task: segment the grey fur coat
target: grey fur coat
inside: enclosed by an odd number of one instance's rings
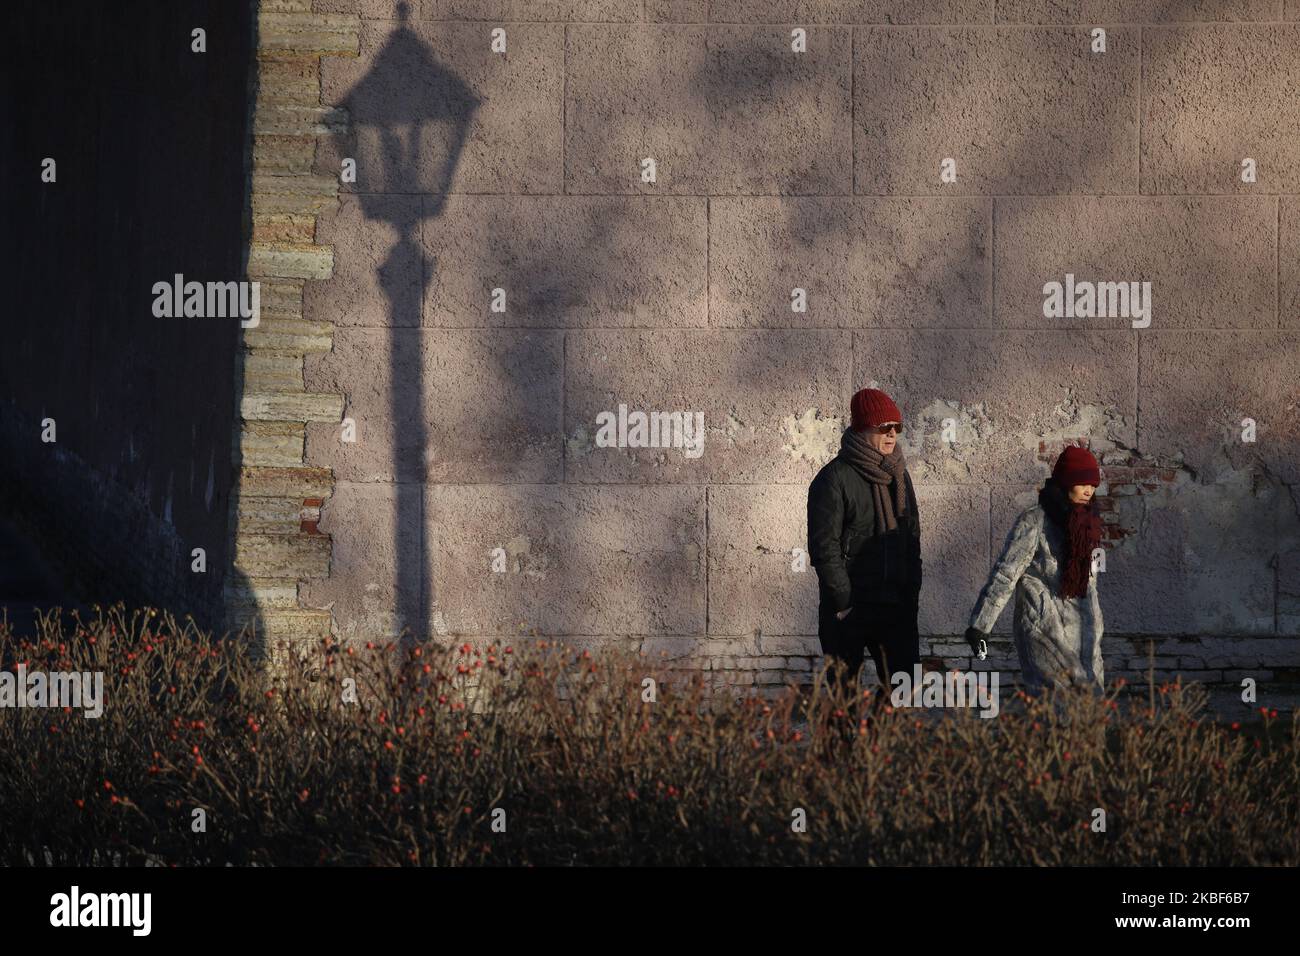
[[[1101,646],[1103,620],[1097,592],[1097,571],[1091,570],[1086,595],[1080,598],[1063,598],[1060,594],[1060,562],[1065,554],[1065,531],[1047,517],[1043,507],[1038,504],[1019,515],[971,615],[970,627],[987,634],[1014,592],[1013,634],[1026,690],[1032,693],[1046,686],[1075,685],[1105,685]]]

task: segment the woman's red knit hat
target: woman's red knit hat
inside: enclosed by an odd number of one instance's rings
[[[1098,462],[1088,449],[1076,446],[1067,446],[1057,459],[1052,472],[1052,478],[1058,486],[1067,491],[1075,485],[1088,485],[1097,486],[1101,483],[1101,479]]]
[[[902,424],[902,417],[899,408],[889,396],[881,390],[868,388],[859,391],[851,398],[851,428],[858,433],[886,423],[895,422]]]

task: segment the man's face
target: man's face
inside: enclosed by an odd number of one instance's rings
[[[1086,504],[1090,502],[1096,489],[1091,485],[1081,484],[1070,487],[1069,500],[1074,504]]]
[[[883,455],[888,455],[892,453],[895,447],[897,439],[897,429],[900,423],[887,423],[881,426],[870,428],[866,431],[866,436],[870,444]]]

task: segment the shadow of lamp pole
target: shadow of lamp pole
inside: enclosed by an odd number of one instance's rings
[[[434,60],[429,46],[409,25],[409,8],[404,3],[397,6],[400,24],[378,51],[368,72],[351,88],[342,104],[350,115],[357,146],[359,202],[366,219],[388,222],[401,236],[379,269],[380,283],[389,306],[390,405],[395,489],[394,540],[396,618],[398,629],[422,640],[431,610],[430,583],[423,569],[424,539],[423,499],[430,453],[424,407],[424,372],[420,346],[423,297],[435,262],[425,257],[418,234],[424,220],[441,215],[474,112],[482,102],[456,74]],[[416,354],[399,363],[403,328],[413,328]],[[420,198],[416,203],[393,201],[394,194]],[[400,368],[412,369],[409,375],[398,374]]]

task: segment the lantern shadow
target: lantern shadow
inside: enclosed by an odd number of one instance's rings
[[[348,133],[335,138],[343,156],[358,157],[365,169],[364,190],[353,193],[366,219],[388,223],[400,237],[376,272],[388,306],[388,351],[390,421],[394,459],[400,458],[399,449],[415,450],[406,461],[393,461],[395,498],[392,550],[394,558],[394,611],[397,628],[408,639],[421,639],[432,602],[430,581],[423,568],[423,549],[406,546],[412,536],[423,542],[424,492],[428,477],[428,429],[424,405],[425,383],[421,352],[423,300],[437,262],[425,255],[419,233],[422,222],[442,214],[472,117],[482,101],[458,75],[436,61],[427,42],[410,28],[409,7],[404,2],[396,7],[400,24],[375,55],[370,68],[340,102],[349,117]],[[408,362],[400,354],[410,329],[415,329],[416,355]],[[422,196],[415,205],[392,203],[393,195]],[[412,268],[418,269],[419,283],[409,281]]]

